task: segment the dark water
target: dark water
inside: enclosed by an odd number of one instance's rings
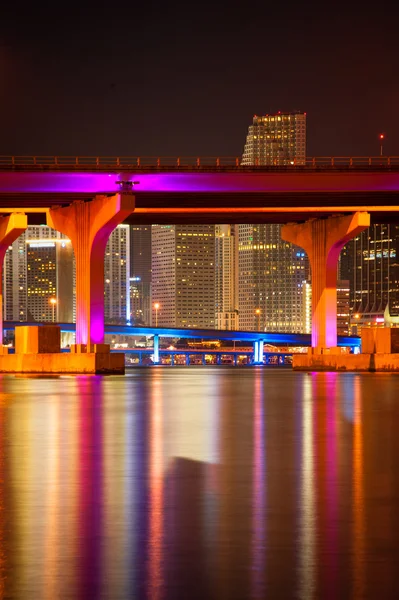
[[[124,377],[0,378],[0,599],[123,599],[368,598],[399,598],[399,376],[384,374],[308,374],[257,369],[201,368],[135,370]]]

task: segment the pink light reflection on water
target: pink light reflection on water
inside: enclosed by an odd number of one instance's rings
[[[252,564],[251,575],[251,581],[252,597],[257,598],[263,597],[265,590],[265,575],[266,535],[266,497],[265,444],[265,420],[264,409],[263,370],[257,369],[255,373],[254,391],[253,406],[254,404],[253,425],[253,437],[254,441],[253,454],[252,481],[252,522],[251,559]]]

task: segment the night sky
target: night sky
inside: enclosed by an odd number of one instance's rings
[[[307,112],[308,156],[379,155],[378,133],[385,132],[387,137],[383,153],[399,156],[399,52],[398,17],[394,2],[354,3],[322,2],[316,7],[308,3],[227,2],[184,3],[180,0],[164,2],[82,2],[9,2],[0,9],[0,154],[136,156],[240,156],[253,115],[276,111],[302,110]]]

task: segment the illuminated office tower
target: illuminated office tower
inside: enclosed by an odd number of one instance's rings
[[[72,243],[62,234],[44,225],[42,226],[30,226],[7,250],[3,272],[3,312],[5,320],[21,321],[56,322],[75,322],[75,264]],[[124,324],[130,317],[129,252],[129,227],[123,225],[117,227],[111,235],[106,248],[104,263],[105,284],[104,289],[105,319]]]
[[[104,263],[104,317],[105,323],[125,324],[130,321],[131,316],[130,303],[130,232],[129,225],[117,225],[109,239],[106,247]]]
[[[399,326],[399,225],[375,224],[364,231],[345,246],[341,253],[340,260],[340,277],[350,280],[350,295],[351,323],[352,327],[378,325]]]
[[[157,316],[158,326],[211,328],[215,328],[215,225],[152,225],[152,302],[158,304]],[[155,310],[152,310],[152,324],[155,324]]]
[[[239,225],[239,328],[245,330],[261,329],[266,331],[299,332],[304,331],[302,292],[303,281],[308,280],[308,261],[303,250],[281,240],[280,233],[280,228],[269,224],[260,225]]]
[[[60,233],[46,226],[29,226],[25,232],[11,245],[6,254],[4,266],[4,318],[8,320],[48,322],[56,321],[65,322],[72,322],[74,318],[74,270],[72,245],[68,239]]]
[[[237,241],[238,227],[235,225],[215,225],[215,294],[216,316],[216,329],[233,330],[238,329],[238,245]]]
[[[349,335],[350,329],[350,287],[349,280],[337,280],[337,334],[340,335],[345,336]]]
[[[151,281],[152,277],[151,268],[151,225],[130,225],[130,280],[131,302],[131,311],[132,323],[149,325],[151,321]]]
[[[253,117],[253,123],[249,128],[242,159],[242,165],[277,165],[304,164],[306,157],[306,113],[292,112]]]
[[[302,294],[302,283],[309,279],[308,260],[303,250],[281,239],[281,224],[247,224],[238,226],[239,286],[239,329],[264,329],[268,331],[301,332],[305,330]],[[306,114],[297,112],[259,116],[255,116],[249,128],[241,164],[245,166],[255,165],[264,166],[304,164],[306,156]]]
[[[312,328],[312,287],[310,281],[304,281],[302,285],[302,296],[303,318],[303,328],[302,332],[307,334],[311,334]]]

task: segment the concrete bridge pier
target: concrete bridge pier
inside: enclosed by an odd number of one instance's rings
[[[282,239],[299,246],[307,252],[311,268],[312,290],[312,354],[318,355],[338,353],[337,344],[337,293],[336,289],[337,277],[337,264],[340,252],[345,244],[370,225],[370,214],[365,212],[359,212],[346,216],[335,216],[324,219],[314,219],[301,224],[288,224],[283,226],[281,232]]]
[[[8,248],[27,228],[27,218],[26,214],[18,213],[13,213],[8,216],[0,218],[0,337],[0,354],[7,353],[7,349],[3,347],[3,296],[2,281],[3,267],[5,255]]]
[[[81,355],[82,372],[97,372],[97,362],[101,372],[121,372],[121,360],[124,366],[124,355],[111,353],[108,345],[104,344],[104,257],[106,245],[110,235],[116,226],[121,223],[135,210],[135,197],[130,194],[116,194],[112,196],[97,196],[90,202],[76,201],[66,207],[54,207],[47,213],[47,225],[63,233],[70,239],[74,249],[76,265],[76,344],[71,347],[71,353]],[[89,371],[84,366],[87,362],[91,366]]]

